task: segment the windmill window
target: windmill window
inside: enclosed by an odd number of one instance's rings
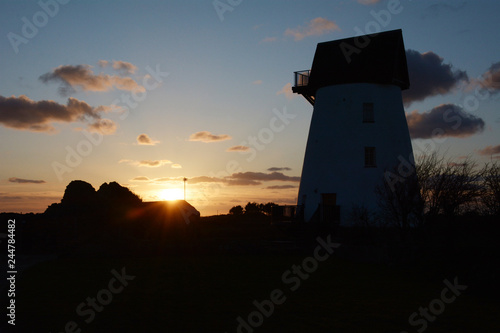
[[[365,147],[365,152],[364,150],[365,158],[365,167],[376,167],[376,151],[375,147]]]
[[[373,123],[374,121],[374,104],[372,103],[363,103],[363,123]]]

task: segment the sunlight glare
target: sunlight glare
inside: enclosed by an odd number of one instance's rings
[[[181,189],[177,189],[173,188],[175,189],[165,189],[161,190],[158,194],[159,198],[164,201],[181,200],[183,200],[184,196],[183,190]]]

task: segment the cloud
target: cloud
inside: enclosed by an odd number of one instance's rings
[[[99,120],[89,125],[88,128],[89,132],[95,132],[100,133],[104,135],[109,135],[114,134],[117,128],[117,126],[115,122],[109,119],[99,119]]]
[[[269,186],[265,188],[268,189],[275,189],[279,190],[282,189],[288,189],[297,188],[297,186],[295,185],[275,185],[273,186]]]
[[[406,115],[411,138],[415,139],[419,138],[424,139],[435,137],[467,137],[483,131],[485,123],[482,119],[466,112],[459,106],[452,104],[442,104],[425,113],[420,113],[416,110]]]
[[[183,167],[179,164],[172,164],[171,167],[174,168],[179,169]]]
[[[113,75],[101,74],[95,75],[92,71],[90,65],[63,65],[56,68],[51,72],[43,74],[39,78],[42,82],[47,83],[54,81],[60,83],[59,92],[62,96],[66,96],[79,90],[88,91],[98,91],[102,92],[111,90],[115,88],[121,90],[145,92],[145,88],[139,85],[136,81],[129,77],[122,77]]]
[[[318,36],[330,32],[337,30],[339,31],[341,30],[335,22],[324,19],[326,18],[317,17],[308,22],[306,27],[300,26],[294,29],[288,28],[283,34],[293,36],[296,42],[304,38],[310,36]]]
[[[15,183],[19,183],[23,184],[27,183],[34,184],[43,184],[47,182],[43,180],[35,180],[25,179],[14,177],[12,177],[7,180],[10,182]]]
[[[496,93],[500,92],[500,62],[495,62],[497,63],[492,64],[488,70],[483,74],[481,79],[477,82],[481,88],[486,89],[494,93]]]
[[[58,122],[68,123],[82,121],[87,122],[93,120],[100,120],[100,113],[107,111],[108,107],[103,106],[95,108],[80,100],[70,97],[65,105],[50,100],[34,101],[24,95],[7,97],[0,96],[0,122],[3,126],[20,130],[27,130],[37,132],[54,132],[55,129],[51,123]]]
[[[161,141],[154,140],[150,138],[147,134],[140,134],[136,139],[138,144],[141,145],[155,145]]]
[[[372,5],[377,3],[381,1],[379,0],[357,0],[358,3],[365,5]]]
[[[281,90],[276,93],[277,95],[284,94],[287,99],[291,99],[295,96],[292,90],[292,84],[290,83],[286,83]]]
[[[236,145],[238,146],[233,146],[227,149],[226,152],[242,152],[249,151],[250,149],[250,147],[241,145]]]
[[[456,12],[463,8],[466,4],[465,0],[464,2],[456,4],[457,5],[451,5],[442,3],[438,4],[434,4],[430,5],[424,9],[422,15],[421,13],[421,18],[425,19],[428,18],[436,18],[442,15],[443,14],[448,14],[454,12]]]
[[[138,162],[138,166],[155,167],[159,167],[167,164],[171,164],[172,162],[168,160],[142,160]]]
[[[190,184],[207,183],[219,183],[231,186],[239,186],[260,185],[264,182],[273,181],[284,181],[299,182],[300,177],[287,176],[279,172],[266,173],[258,172],[241,172],[239,173],[233,173],[232,175],[224,177],[217,177],[201,176],[189,178],[187,182]],[[155,179],[155,181],[160,182],[177,181],[183,178],[175,177],[167,177],[163,178]]]
[[[292,169],[288,167],[271,167],[266,170],[268,171],[272,171],[270,172],[279,171],[291,171]]]
[[[98,63],[99,66],[103,68],[107,67],[109,65],[109,61],[105,60],[99,60]]]
[[[249,179],[226,179],[225,181],[226,185],[231,186],[252,186],[259,185],[263,184],[261,182]]]
[[[483,149],[478,150],[477,152],[481,155],[485,156],[489,156],[493,155],[500,154],[500,145],[495,145],[497,146],[488,146]]]
[[[207,131],[200,131],[190,135],[189,141],[199,141],[207,143],[211,142],[215,142],[227,140],[231,139],[231,136],[230,136],[226,134],[216,135],[211,133]]]
[[[146,160],[136,161],[127,159],[123,159],[118,162],[119,163],[128,163],[128,164],[137,166],[142,167],[159,167],[168,164],[173,163],[169,160]]]
[[[443,59],[435,53],[431,52],[420,53],[417,51],[409,49],[406,53],[408,68],[410,83],[410,89],[403,91],[403,102],[408,105],[415,101],[419,101],[431,96],[438,95],[443,95],[449,92],[458,85],[462,81],[468,82],[468,77],[465,71],[458,70],[454,70],[451,64],[443,64]]]
[[[138,182],[147,182],[151,181],[151,179],[145,176],[137,176],[139,177],[135,177],[129,181]]]
[[[253,186],[260,185],[264,182],[273,181],[285,181],[298,182],[301,177],[295,177],[287,176],[279,172],[266,173],[258,172],[242,172],[238,173],[234,173],[230,176],[222,177],[200,176],[188,178],[187,182],[190,184],[217,183],[228,186]],[[155,182],[170,182],[182,180],[182,177],[165,177],[151,180]],[[285,188],[289,188],[296,187],[296,184],[291,187],[282,187]]]
[[[263,83],[263,81],[261,80],[255,80],[257,81],[253,81],[252,84],[257,85],[259,85]]]
[[[223,182],[224,180],[223,178],[213,177],[203,176],[200,176],[196,177],[188,178],[188,181],[186,181],[190,184],[205,183],[210,183]]]
[[[137,69],[138,68],[134,65],[128,62],[122,61],[113,61],[113,63],[112,67],[116,70],[123,74],[134,74]]]
[[[275,37],[266,37],[260,41],[263,43],[267,43],[276,41],[278,39]]]
[[[246,180],[263,181],[292,181],[296,182],[300,181],[300,177],[287,176],[280,172],[263,173],[261,172],[242,172],[238,173],[234,173],[229,177],[232,179]]]

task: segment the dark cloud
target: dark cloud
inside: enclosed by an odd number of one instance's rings
[[[55,128],[52,125],[53,122],[64,122],[68,123],[80,121],[99,121],[101,112],[106,111],[107,107],[92,107],[85,102],[69,97],[66,106],[50,100],[34,101],[23,95],[16,97],[6,97],[0,96],[0,123],[6,127],[23,130],[39,132],[54,132]]]
[[[419,138],[426,139],[434,137],[467,137],[483,131],[485,123],[482,119],[466,112],[459,106],[452,104],[442,104],[425,113],[419,113],[416,109],[406,115],[411,138],[415,139]]]
[[[234,173],[230,176],[232,180],[233,179],[247,180],[262,181],[292,181],[296,182],[300,181],[300,177],[287,176],[280,172],[263,173],[261,172],[241,172],[239,173]]]
[[[216,135],[211,133],[207,131],[201,131],[190,135],[189,141],[199,141],[207,143],[211,142],[215,142],[227,140],[231,139],[231,136],[230,136],[226,134]]]
[[[27,183],[32,184],[43,184],[47,182],[43,180],[37,180],[25,179],[14,177],[12,177],[7,180],[10,182],[15,183],[19,183],[23,184]]]
[[[60,83],[59,93],[64,96],[66,96],[79,90],[88,91],[107,91],[115,88],[120,90],[135,91],[145,91],[144,87],[140,86],[136,81],[129,77],[122,77],[113,75],[109,75],[101,73],[97,75],[94,74],[89,65],[63,65],[56,68],[51,72],[41,75],[39,78],[42,82],[47,83],[54,81]]]
[[[272,186],[269,186],[265,188],[268,189],[272,189],[276,190],[287,189],[297,188],[297,186],[293,185],[276,185]]]
[[[453,69],[452,65],[443,63],[443,58],[432,52],[420,53],[414,50],[407,50],[406,53],[410,83],[410,89],[403,91],[403,102],[408,105],[415,101],[419,101],[431,96],[438,95],[442,95],[448,93],[462,81],[468,81],[468,77],[465,71],[457,70]]]
[[[140,134],[137,138],[137,143],[140,145],[155,145],[160,142],[155,140],[154,140],[150,138],[147,134]]]
[[[488,156],[499,154],[500,154],[500,145],[495,145],[497,146],[488,146],[483,149],[479,150],[478,149],[478,153],[481,155]]]
[[[277,171],[291,171],[292,169],[288,167],[271,167],[266,170],[272,172]]]

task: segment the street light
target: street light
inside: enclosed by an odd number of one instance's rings
[[[184,201],[186,201],[186,183],[188,179],[184,177],[183,179],[184,185]]]

